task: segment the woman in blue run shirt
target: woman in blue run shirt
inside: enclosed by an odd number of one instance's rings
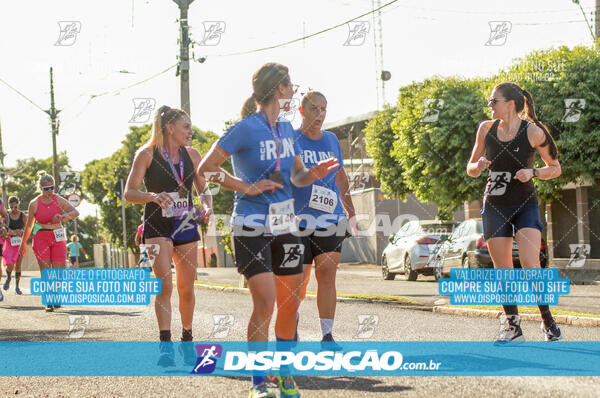
[[[294,130],[289,122],[278,117],[282,109],[286,110],[296,90],[290,79],[287,67],[276,63],[266,63],[254,74],[252,80],[253,94],[244,104],[241,114],[242,120],[234,125],[215,143],[199,166],[198,173],[204,173],[206,179],[218,173],[220,184],[224,187],[235,191],[235,202],[232,218],[235,259],[238,271],[245,276],[253,300],[253,310],[248,324],[247,337],[250,342],[268,342],[268,330],[275,304],[278,308],[275,326],[275,334],[278,341],[292,341],[295,335],[297,312],[300,302],[300,291],[303,279],[302,258],[304,248],[299,237],[294,234],[297,230],[292,193],[292,183],[297,186],[306,186],[323,177],[339,166],[336,158],[325,160],[308,170],[302,162],[298,146],[294,141]],[[299,397],[298,389],[292,377],[278,375],[273,378],[278,385],[282,397]],[[275,395],[267,391],[265,373],[255,372],[249,397],[269,397]],[[227,173],[219,166],[231,155],[235,177]]]
[[[336,158],[340,161],[340,168],[331,172],[323,178],[316,181],[310,186],[293,188],[295,211],[301,220],[299,225],[304,246],[304,281],[301,296],[304,299],[312,265],[315,264],[315,274],[318,286],[317,293],[317,304],[323,338],[322,342],[331,342],[330,348],[338,348],[333,339],[332,332],[336,303],[336,289],[335,282],[337,267],[340,260],[342,244],[350,225],[351,232],[356,236],[358,232],[355,222],[355,211],[349,191],[349,181],[343,166],[340,144],[335,134],[321,129],[326,115],[327,103],[325,96],[321,92],[310,91],[303,97],[300,109],[302,117],[302,125],[296,132],[295,142],[300,146],[302,160],[306,166],[310,167],[325,159]],[[350,223],[346,218],[344,208],[348,215]]]

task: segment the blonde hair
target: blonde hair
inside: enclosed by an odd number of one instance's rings
[[[48,174],[44,171],[39,171],[41,172],[38,172],[39,179],[38,182],[38,187],[40,188],[40,192],[41,190],[42,185],[46,183],[52,183],[54,186],[54,179],[52,175]]]
[[[266,63],[257,71],[253,74],[252,81],[253,93],[244,103],[241,112],[241,117],[244,118],[256,112],[257,110],[257,104],[263,105],[269,102],[274,96],[274,92],[281,83],[286,84],[290,84],[289,69],[285,66],[278,63]]]
[[[78,237],[74,234],[72,235],[71,236],[71,240],[72,242],[76,242],[78,241]]]
[[[304,108],[308,103],[308,102],[312,102],[314,97],[321,97],[327,104],[327,100],[325,96],[321,92],[317,91],[309,90],[303,97],[301,102],[301,106]]]
[[[155,112],[154,121],[151,129],[152,135],[149,141],[144,146],[144,148],[149,147],[164,147],[164,137],[165,127],[167,124],[174,123],[184,117],[188,117],[187,113],[180,109],[172,108],[166,105],[163,105]]]

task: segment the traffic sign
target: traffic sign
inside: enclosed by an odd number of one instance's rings
[[[67,196],[68,203],[69,202],[72,206],[77,207],[81,202],[81,197],[76,193],[72,193]]]

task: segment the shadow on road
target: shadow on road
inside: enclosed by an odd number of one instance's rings
[[[325,390],[338,390],[359,391],[378,392],[385,393],[412,390],[412,387],[396,385],[385,385],[383,381],[366,377],[338,377],[296,376],[295,378],[300,390],[314,390],[318,391]],[[231,377],[221,376],[225,378],[242,381],[250,381],[250,377]]]
[[[103,315],[107,316],[116,315],[120,316],[129,317],[141,316],[143,312],[127,312],[119,311],[97,310],[98,309],[90,310],[82,310],[68,309],[67,307],[63,307],[60,309],[55,310],[52,314],[84,315]],[[23,311],[38,311],[43,312],[46,306],[19,306],[5,305],[0,308],[5,309]]]

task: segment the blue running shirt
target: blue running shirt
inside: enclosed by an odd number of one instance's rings
[[[235,176],[250,184],[268,178],[270,174],[274,172],[277,161],[277,146],[267,121],[261,113],[256,113],[246,117],[229,128],[225,134],[217,141],[219,146],[231,155],[233,168]],[[284,180],[283,189],[277,189],[273,192],[267,191],[255,196],[251,196],[236,191],[232,221],[232,225],[264,226],[266,217],[269,213],[269,204],[292,200],[292,185],[290,181],[290,177],[296,154],[300,153],[299,148],[294,141],[294,131],[292,125],[285,119],[279,118],[273,129],[276,135],[280,132],[283,142],[281,149],[281,160],[280,171]]]
[[[299,145],[301,157],[306,167],[311,168],[321,161],[333,157],[337,158],[340,165],[339,169],[334,170],[322,179],[315,181],[314,184],[306,187],[292,187],[293,192],[295,212],[301,218],[300,227],[312,229],[317,228],[325,228],[340,221],[345,215],[340,198],[339,191],[336,184],[336,177],[338,170],[343,167],[343,160],[339,141],[336,135],[332,132],[324,131],[321,139],[317,140],[310,139],[301,132],[301,130],[295,130],[296,136],[295,142]],[[313,188],[313,185],[326,188],[334,192],[337,203],[334,209],[331,205],[328,212],[314,207],[316,205],[309,202],[312,200],[317,202],[317,208],[325,200],[330,200],[319,195],[319,190]],[[306,215],[310,217],[301,216]]]

